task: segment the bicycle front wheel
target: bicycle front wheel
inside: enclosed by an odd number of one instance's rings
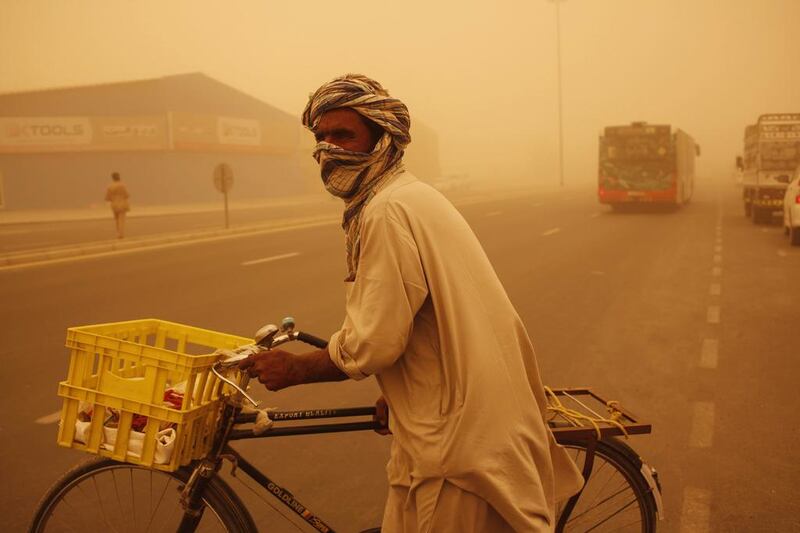
[[[183,509],[180,503],[180,493],[192,471],[186,467],[174,472],[164,472],[99,457],[76,466],[54,484],[39,504],[30,528],[30,533],[69,531],[73,532],[92,531],[136,532],[143,531],[176,531],[183,515]],[[241,501],[224,481],[216,476],[207,487],[203,496],[205,506],[202,519],[196,531],[207,532],[223,531],[248,533],[257,531],[251,517]]]
[[[651,533],[656,531],[657,508],[651,487],[641,472],[642,462],[633,450],[614,438],[597,442],[591,474],[574,508],[569,514],[563,531],[568,533],[587,532],[610,532]],[[569,453],[581,471],[586,459],[586,442],[578,440],[559,442]],[[559,519],[564,511],[564,502],[557,512]]]

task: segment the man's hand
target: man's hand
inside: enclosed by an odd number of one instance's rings
[[[297,361],[298,356],[279,349],[267,350],[251,356],[239,363],[239,369],[247,372],[251,378],[257,378],[268,390],[277,391],[287,387],[301,383]]]
[[[384,397],[380,396],[376,402],[376,412],[374,420],[380,423],[384,428],[374,430],[379,434],[386,435],[392,434],[388,427],[389,413],[389,409]]]
[[[277,391],[290,386],[308,383],[345,380],[349,377],[333,364],[326,350],[320,350],[300,355],[293,354],[279,349],[273,349],[250,356],[239,364],[239,369],[247,372],[251,378],[257,378],[268,390]]]

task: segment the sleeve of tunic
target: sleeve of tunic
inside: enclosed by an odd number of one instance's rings
[[[393,213],[391,204],[384,204],[365,217],[361,230],[360,254],[357,275],[347,295],[345,320],[341,329],[332,336],[329,345],[329,354],[334,364],[353,379],[362,379],[392,365],[404,353],[412,329],[415,316],[429,294],[419,252],[408,225],[403,217]]]

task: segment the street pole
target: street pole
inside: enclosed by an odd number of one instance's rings
[[[555,3],[556,11],[557,50],[557,80],[558,102],[558,140],[559,166],[560,186],[564,186],[563,142],[562,96],[561,53],[560,11],[560,5],[564,0],[548,0]]]

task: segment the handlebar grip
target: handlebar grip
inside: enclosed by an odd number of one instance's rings
[[[301,332],[297,332],[297,340],[316,347],[321,349],[325,349],[328,345],[328,341],[307,333]]]

